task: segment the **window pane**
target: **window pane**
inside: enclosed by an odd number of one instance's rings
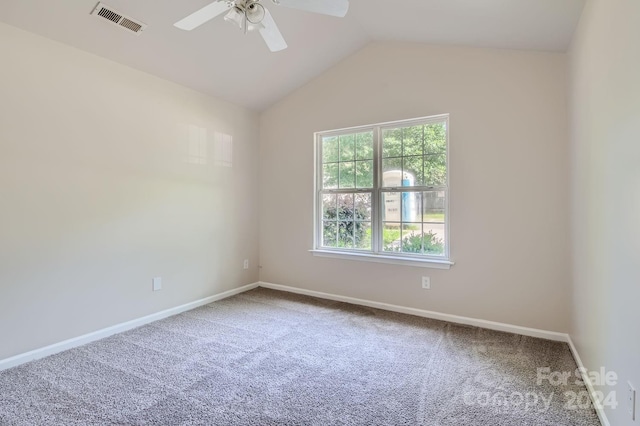
[[[383,251],[401,251],[401,227],[400,223],[384,222],[383,229]]]
[[[382,167],[383,171],[382,178],[382,187],[398,187],[402,186],[402,158],[389,158],[382,160]]]
[[[406,156],[423,155],[423,128],[422,124],[417,126],[407,127],[403,129],[403,155]]]
[[[402,155],[402,129],[383,129],[382,158],[391,157],[398,157]]]
[[[400,222],[401,220],[400,208],[401,204],[401,192],[386,192],[382,194],[382,203],[383,207],[382,216],[382,220],[392,222]]]
[[[337,215],[336,202],[336,194],[325,194],[322,196],[323,202],[322,200],[323,219],[328,219],[335,220]]]
[[[402,251],[408,253],[412,253],[421,254],[422,252],[423,235],[422,234],[422,223],[411,223],[407,224],[402,224]]]
[[[354,194],[338,194],[337,197],[338,212],[337,216],[338,220],[353,220],[354,214]]]
[[[425,156],[424,166],[425,180],[425,185],[429,186],[442,185],[446,184],[446,154],[434,154]]]
[[[423,193],[422,197],[423,201],[422,217],[424,222],[438,224],[444,224],[445,218],[445,191],[429,191]]]
[[[444,224],[436,225],[438,224],[424,224],[424,255],[430,255],[443,256],[445,252],[444,247],[445,235],[445,231]]]
[[[425,134],[425,153],[446,153],[446,123],[439,123],[431,124],[424,126]]]
[[[323,164],[323,188],[328,189],[338,188],[338,174],[339,170],[338,163],[332,163],[328,164]]]
[[[355,185],[355,162],[340,162],[339,165],[339,188],[353,188]]]
[[[355,194],[355,214],[356,220],[367,221],[371,221],[371,193],[365,194]]]
[[[345,248],[354,248],[354,235],[355,223],[352,221],[346,222],[340,221],[342,222],[338,222],[338,247]]]
[[[364,133],[360,133],[356,135],[356,160],[368,160],[373,159],[373,132],[368,132]]]
[[[367,161],[356,161],[356,184],[357,188],[373,188],[373,160]]]
[[[355,237],[355,247],[361,249],[371,249],[372,245],[371,226],[371,222],[356,222]]]
[[[422,186],[426,183],[424,182],[423,169],[423,165],[424,157],[420,156],[411,156],[403,158],[403,166],[404,178],[402,182],[402,186]]]
[[[420,192],[401,192],[401,218],[402,222],[416,222],[420,220],[421,194]]]
[[[445,251],[444,242],[446,238],[445,213],[446,203],[445,191],[428,191],[423,193],[422,197],[423,201],[422,216],[424,222],[424,254],[431,255],[444,255]]]
[[[337,222],[333,221],[323,221],[323,231],[322,246],[327,247],[336,247],[337,237]]]
[[[332,136],[330,137],[322,137],[322,162],[324,163],[333,162],[337,162],[339,158],[338,153],[338,136]]]
[[[339,136],[339,151],[340,161],[353,161],[355,158],[355,135],[350,135]]]
[[[327,194],[323,195],[323,206],[325,219],[323,223],[323,246],[328,246],[348,249],[359,248],[371,248],[371,193],[361,194]]]

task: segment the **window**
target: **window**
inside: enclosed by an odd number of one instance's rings
[[[449,264],[448,221],[448,115],[437,116],[334,131],[316,133],[316,193],[315,252],[321,254],[346,255]]]

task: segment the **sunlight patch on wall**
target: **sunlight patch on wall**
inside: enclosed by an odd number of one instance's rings
[[[187,136],[184,143],[184,162],[190,164],[204,165],[213,163],[216,167],[233,167],[233,139],[232,135],[216,131],[210,132],[206,128],[191,124],[187,126]]]
[[[185,162],[191,164],[199,164],[203,165],[207,164],[207,133],[206,128],[193,125],[188,125],[188,135],[185,146]]]
[[[219,132],[214,132],[214,165],[221,167],[232,167],[232,136],[230,135]]]

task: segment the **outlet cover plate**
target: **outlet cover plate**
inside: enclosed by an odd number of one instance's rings
[[[430,277],[426,276],[423,276],[422,279],[422,288],[425,289],[431,289],[430,281]]]
[[[154,291],[158,291],[162,289],[162,281],[161,277],[154,277],[152,280],[152,290]]]

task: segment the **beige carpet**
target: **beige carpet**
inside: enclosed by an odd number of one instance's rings
[[[549,371],[572,372],[577,368],[566,344],[475,328],[264,289],[258,289],[139,328],[0,373],[0,425],[425,425],[576,425],[587,426],[599,424],[592,407],[566,407],[570,396],[587,390],[573,378],[564,384],[553,386],[546,379],[537,384],[537,369],[548,367]]]

